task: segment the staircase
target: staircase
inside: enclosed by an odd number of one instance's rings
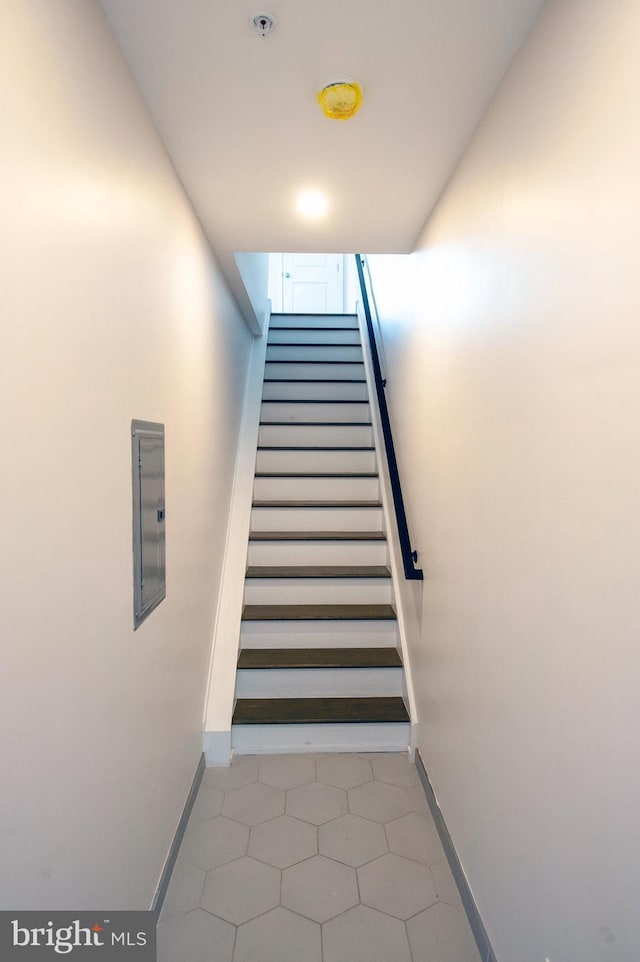
[[[231,742],[234,752],[399,751],[409,744],[409,718],[403,697],[404,681],[371,418],[358,320],[350,315],[272,315],[268,337],[251,524]]]

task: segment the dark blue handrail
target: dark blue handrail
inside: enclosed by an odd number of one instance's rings
[[[370,347],[377,396],[395,510],[399,537],[401,547],[405,577],[410,580],[423,580],[423,570],[415,567],[418,556],[416,551],[412,550],[400,481],[385,393],[386,380],[383,380],[363,268],[365,262],[360,254],[355,254],[356,262]]]

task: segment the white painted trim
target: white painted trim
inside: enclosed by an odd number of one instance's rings
[[[401,752],[405,750],[410,733],[408,723],[349,723],[266,725],[235,725],[233,732],[233,750],[235,755],[245,754],[316,753]]]
[[[255,338],[252,348],[245,391],[243,411],[237,451],[231,505],[227,530],[223,567],[214,626],[203,727],[203,746],[207,766],[229,765],[231,758],[231,721],[234,703],[235,679],[243,602],[244,582],[252,506],[256,451],[258,438],[268,324],[268,317],[265,323],[265,336]]]
[[[401,697],[403,693],[402,667],[374,668],[365,668],[257,669],[238,669],[236,677],[237,698],[318,698],[341,697]]]
[[[357,314],[360,327],[363,348],[365,372],[369,391],[371,416],[375,446],[378,459],[379,478],[382,495],[384,524],[389,546],[390,563],[395,591],[395,602],[397,617],[398,633],[406,686],[406,693],[411,721],[411,731],[409,749],[412,758],[416,747],[419,724],[409,654],[407,620],[404,615],[403,592],[399,589],[404,578],[404,567],[395,514],[393,510],[393,495],[390,480],[372,365],[366,321],[362,303],[357,301]]]
[[[216,731],[204,731],[203,736],[203,748],[205,757],[206,767],[228,767],[231,763],[232,756],[231,739],[231,727],[230,724],[228,730]]]

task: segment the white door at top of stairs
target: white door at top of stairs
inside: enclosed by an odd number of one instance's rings
[[[341,314],[344,308],[344,255],[327,253],[283,254],[282,288],[283,296],[283,311],[287,313],[310,314]]]

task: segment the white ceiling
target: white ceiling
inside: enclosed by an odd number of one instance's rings
[[[508,66],[545,0],[394,0],[259,0],[254,7],[243,0],[100,0],[176,168],[213,245],[220,252],[237,250],[406,252],[411,249]],[[359,79],[364,90],[364,107],[348,123],[326,120],[315,100],[321,86],[344,75]],[[332,210],[323,223],[302,222],[294,210],[295,191],[309,184],[326,190]],[[278,27],[266,40],[258,37],[249,21],[252,14],[266,10],[277,17]]]

